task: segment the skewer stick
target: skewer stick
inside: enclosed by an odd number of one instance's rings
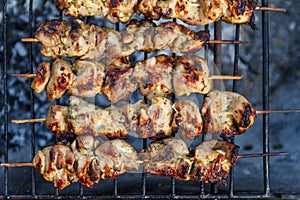
[[[241,80],[242,78],[242,76],[236,76],[222,75],[213,75],[209,77],[209,79],[214,80]]]
[[[35,78],[36,76],[36,74],[10,74],[10,76],[13,76],[27,78]]]
[[[237,156],[237,159],[242,158],[249,158],[260,157],[269,156],[273,156],[286,155],[290,153],[287,152],[275,152],[271,153],[265,153],[249,154],[241,154]]]
[[[206,42],[206,43],[213,44],[247,44],[250,42],[246,41],[242,41],[228,40],[209,40],[207,41]],[[21,41],[24,42],[39,42],[39,40],[35,38],[22,38]]]
[[[258,110],[257,109],[256,114],[274,114],[279,113],[277,114],[282,113],[296,113],[300,112],[300,109],[291,109],[289,110]],[[46,120],[46,118],[40,118],[38,119],[30,119],[16,120],[12,120],[12,123],[15,124],[30,123],[34,123],[45,122]]]
[[[241,80],[242,78],[242,76],[238,76],[222,75],[212,75],[214,76],[210,76],[209,79],[214,80]],[[35,78],[36,76],[36,74],[9,74],[12,76],[27,78]]]
[[[290,153],[286,152],[274,152],[272,153],[265,153],[249,154],[241,154],[237,156],[237,159],[244,158],[252,158],[256,157],[273,156],[286,155]],[[0,163],[0,167],[34,167],[34,164],[32,163]],[[137,163],[143,164],[141,163],[145,162],[141,160],[137,160]]]
[[[34,166],[33,163],[2,163],[1,162],[0,167],[33,167]]]
[[[262,114],[277,113],[295,113],[300,112],[300,109],[292,109],[288,110],[256,110],[256,114]]]
[[[286,12],[286,9],[284,8],[279,8],[265,7],[256,7],[255,10],[269,11],[282,12]]]
[[[39,40],[35,38],[22,38],[21,41],[24,42],[39,42]]]
[[[15,124],[29,123],[44,122],[46,121],[46,118],[41,118],[37,119],[30,119],[16,120],[12,120],[12,123]]]
[[[206,43],[211,44],[248,44],[251,42],[247,41],[233,40],[210,40],[206,41]]]

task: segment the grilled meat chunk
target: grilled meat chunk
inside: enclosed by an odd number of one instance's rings
[[[89,133],[93,135],[98,136],[105,135],[110,139],[114,139],[118,138],[121,139],[125,139],[129,137],[126,127],[126,125],[120,123],[113,120],[108,111],[92,104],[75,97],[71,96],[70,99],[70,103],[68,123],[70,130],[77,135]]]
[[[173,84],[174,92],[176,96],[190,95],[192,93],[200,93],[205,94],[209,92],[212,88],[212,80],[209,79],[209,69],[206,61],[200,57],[194,56],[195,57],[189,56],[177,56],[175,60],[175,64],[173,74]]]
[[[229,138],[235,135],[240,134],[244,132],[253,125],[254,121],[256,118],[255,109],[251,105],[247,99],[238,93],[222,91],[214,90],[207,94],[204,100],[201,111],[205,125],[205,132],[212,133],[216,132],[221,134],[222,137]]]
[[[39,65],[36,69],[36,75],[31,85],[31,87],[35,92],[40,93],[45,89],[48,82],[51,76],[50,63],[46,62],[43,62],[39,64]]]
[[[174,107],[173,108],[175,112],[173,119],[172,128],[173,126],[173,131],[177,134],[184,140],[192,140],[200,136],[202,129],[202,118],[197,104],[190,100],[176,100],[172,107]]]
[[[57,136],[61,136],[67,133],[69,130],[67,119],[68,119],[68,112],[69,108],[67,106],[53,105],[48,109],[48,111],[46,119],[46,125],[47,129],[51,131],[56,133]]]
[[[63,56],[95,59],[105,56],[115,58],[122,56],[127,56],[138,50],[147,52],[169,48],[172,53],[187,53],[196,51],[202,48],[202,47],[209,38],[209,33],[205,31],[196,32],[174,22],[166,22],[156,26],[155,24],[148,21],[142,21],[132,20],[127,26],[125,32],[120,32],[107,28],[103,28],[93,25],[84,24],[80,19],[73,20],[71,25],[63,20],[54,19],[40,25],[37,30],[35,36],[42,44],[41,52],[45,56],[54,57]]]
[[[95,148],[96,148],[100,145],[99,141],[95,140],[93,136],[88,134],[83,134],[85,135],[80,135],[76,137],[76,138],[71,145],[71,148],[74,154],[75,158],[75,164],[76,174],[81,184],[91,188],[94,184],[99,182],[101,177],[101,172],[99,169],[98,161],[99,160],[95,159],[94,152]]]
[[[44,179],[48,181],[53,182],[55,187],[61,190],[69,185],[73,182],[77,182],[78,179],[74,170],[73,165],[74,167],[75,158],[73,153],[70,148],[64,145],[56,145],[50,146],[45,148],[37,153],[33,160],[33,163],[36,169],[43,175]]]
[[[233,144],[229,143],[225,141],[217,140],[210,140],[203,143],[196,147],[195,152],[193,170],[191,174],[191,180],[197,180],[202,182],[206,182],[224,184],[231,168],[234,165],[237,158],[239,147]]]
[[[142,157],[144,162],[144,168],[146,173],[155,174],[163,176],[170,176],[176,178],[176,179],[187,180],[189,179],[189,175],[193,162],[193,158],[189,156],[189,152],[190,153],[186,144],[183,140],[181,140],[174,138],[170,138],[162,140],[156,141],[150,144],[146,151],[142,153]]]
[[[133,67],[131,63],[129,62],[128,58],[118,58],[111,64],[106,68],[106,78],[104,86],[102,87],[102,91],[109,100],[113,103],[115,103],[121,100],[124,100],[129,101],[130,94],[136,91],[138,86],[136,81],[134,77],[133,76]]]
[[[128,143],[122,140],[111,140],[105,142],[98,147],[95,151],[95,156],[99,163],[99,168],[101,171],[101,178],[104,179],[110,179],[115,178],[127,172],[137,172],[139,169],[138,155],[136,150]]]
[[[169,137],[172,133],[172,129],[171,125],[173,117],[173,111],[171,102],[167,99],[162,97],[156,97],[151,100],[151,105],[146,104],[142,101],[138,101],[137,103],[133,104],[128,104],[123,107],[124,112],[129,122],[130,130],[135,133],[136,133],[138,137],[143,138],[159,139]]]
[[[159,56],[152,57],[144,61],[140,61],[136,63],[134,70],[134,77],[139,84],[139,88],[142,95],[146,97],[147,99],[151,99],[155,97],[169,97],[172,93],[172,77],[173,59],[171,56],[161,55]]]
[[[93,61],[77,60],[73,63],[72,68],[72,69],[76,74],[76,78],[72,84],[68,91],[69,94],[77,96],[89,97],[93,97],[101,93],[101,90],[105,74],[104,73],[104,65],[99,62]]]
[[[68,89],[72,86],[74,79],[75,81],[75,76],[72,71],[71,68],[72,67],[71,63],[65,60],[58,58],[53,62],[51,73],[51,77],[47,85],[46,91],[47,93],[47,100],[50,102],[55,101],[53,100],[58,99],[63,96]]]

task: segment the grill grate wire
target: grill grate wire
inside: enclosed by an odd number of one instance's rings
[[[234,192],[234,185],[233,168],[230,174],[229,181],[229,189],[227,193],[218,193],[217,189],[214,193],[208,195],[205,191],[205,184],[199,182],[200,194],[188,194],[181,195],[176,193],[176,179],[170,179],[171,189],[170,194],[160,195],[162,194],[147,194],[146,174],[142,173],[141,180],[142,181],[140,194],[120,195],[118,192],[118,179],[114,180],[113,186],[114,186],[113,194],[109,195],[85,194],[85,189],[80,185],[78,194],[66,195],[61,195],[59,191],[55,189],[55,194],[48,194],[38,195],[36,191],[36,173],[34,169],[31,170],[31,195],[15,195],[9,194],[9,183],[8,168],[4,167],[4,187],[4,194],[0,194],[0,198],[37,199],[45,199],[56,198],[73,199],[78,197],[90,199],[103,199],[118,198],[122,199],[147,198],[170,198],[193,199],[204,198],[208,199],[223,198],[262,198],[271,197],[270,190],[270,172],[269,157],[263,157],[264,175],[264,194],[247,192],[243,193],[238,193]],[[3,127],[5,143],[4,146],[5,151],[4,160],[7,164],[9,160],[8,149],[9,149],[8,140],[8,120],[9,116],[8,109],[8,82],[7,78],[8,62],[8,36],[7,1],[3,0],[2,5],[3,20],[2,27],[3,31],[2,35],[3,51],[2,76],[4,100],[4,120]],[[263,109],[267,110],[269,107],[269,32],[268,28],[269,20],[267,12],[262,11],[262,26],[263,66]],[[263,149],[264,153],[269,152],[269,116],[265,113],[263,116]],[[30,35],[33,36],[34,30],[33,0],[29,0],[29,15]],[[239,45],[236,43],[234,51],[233,75],[238,75]],[[32,133],[31,140],[31,154],[34,158],[36,141],[35,135],[36,135],[35,125],[32,123],[31,128]],[[29,68],[29,71],[33,72],[33,49],[32,44],[28,44],[29,60],[28,64]],[[221,67],[222,54],[220,53],[222,49],[217,45],[214,59],[217,66]],[[215,39],[220,39],[222,36],[221,23],[217,22],[215,26]],[[32,91],[30,95],[31,101],[31,106],[30,110],[32,119],[36,116],[34,109],[35,99]],[[236,24],[235,39],[239,41],[240,35],[240,26]],[[237,81],[233,81],[232,91],[237,91]],[[143,139],[142,144],[144,150],[147,146],[147,139]],[[262,6],[267,6],[269,1],[263,0],[262,2]],[[205,50],[205,57],[207,58],[208,47],[206,45]],[[144,55],[144,59],[148,58],[146,52]],[[117,24],[115,29],[119,29],[119,25]],[[205,26],[205,30],[209,28],[209,26]],[[62,18],[62,13],[60,13],[60,17]],[[91,19],[87,19],[88,23]]]

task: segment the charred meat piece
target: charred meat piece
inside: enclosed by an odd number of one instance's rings
[[[114,139],[118,138],[121,139],[125,139],[129,137],[126,127],[126,125],[114,121],[110,115],[109,111],[99,107],[75,97],[71,96],[70,99],[70,106],[68,116],[69,116],[68,120],[68,124],[70,128],[70,131],[78,135],[88,133],[97,136],[105,135],[110,139]]]
[[[127,58],[118,58],[111,64],[106,68],[106,73],[105,71],[106,78],[104,86],[102,87],[102,91],[105,96],[113,103],[115,103],[121,100],[124,100],[129,101],[130,94],[137,90],[137,83],[133,76],[133,69],[134,69],[132,65]]]
[[[46,119],[46,125],[47,129],[51,131],[56,133],[57,136],[60,136],[66,134],[69,130],[67,119],[68,119],[68,110],[69,110],[67,106],[53,105],[48,109],[48,111]]]
[[[202,129],[202,118],[197,104],[190,100],[176,100],[172,107],[174,108],[175,114],[174,113],[172,128],[173,126],[173,131],[177,134],[184,140],[192,140],[200,136]]]
[[[144,61],[140,61],[136,63],[134,70],[134,77],[139,84],[139,88],[142,95],[146,97],[147,99],[151,99],[155,97],[169,97],[172,93],[172,77],[173,59],[171,56],[162,55],[156,56],[148,59]]]
[[[86,135],[80,135],[76,137],[76,138],[71,145],[71,148],[74,154],[75,158],[75,164],[76,174],[81,184],[88,187],[92,188],[94,184],[99,182],[101,177],[101,172],[99,169],[99,167],[94,155],[94,151],[100,144],[101,143],[96,140],[95,140],[93,136],[88,134],[84,134]]]
[[[205,94],[209,92],[212,88],[212,80],[209,79],[209,71],[207,63],[205,60],[199,57],[185,56],[186,57],[181,56],[177,56],[175,60],[175,64],[173,74],[173,84],[174,92],[176,96],[190,95],[192,93],[200,93]]]
[[[101,90],[105,74],[104,73],[104,65],[99,62],[93,61],[77,60],[73,63],[72,68],[73,70],[76,74],[76,78],[72,84],[71,88],[68,91],[69,94],[77,96],[92,97],[96,96],[96,95],[101,93]]]
[[[152,126],[148,111],[149,109],[149,105],[147,104],[142,100],[139,101],[133,104],[129,104],[125,105],[122,109],[125,115],[129,122],[129,129],[137,135],[137,137],[142,138],[146,138],[150,137],[152,133],[151,130],[151,126]]]
[[[45,89],[48,82],[51,76],[50,63],[46,62],[42,62],[36,69],[36,75],[31,85],[31,87],[35,92],[40,93]]]
[[[212,133],[216,132],[221,134],[222,137],[229,138],[235,135],[240,134],[244,132],[253,125],[254,121],[256,118],[255,109],[251,105],[247,99],[238,93],[222,91],[214,90],[207,94],[204,100],[201,111],[205,125],[205,133]]]
[[[156,141],[150,144],[146,151],[141,154],[144,162],[144,168],[147,173],[151,174],[155,174],[163,176],[170,176],[177,179],[184,180],[189,180],[189,175],[193,162],[193,158],[189,156],[189,150],[185,142],[181,140],[174,138],[169,138],[162,140]]]
[[[237,158],[239,147],[233,144],[229,143],[225,141],[217,140],[210,140],[203,143],[196,147],[195,152],[193,168],[191,175],[191,180],[197,180],[203,182],[215,183],[224,184],[226,183],[226,179],[232,166],[234,165]]]
[[[104,179],[109,179],[116,178],[122,174],[126,173],[127,172],[137,172],[139,169],[138,155],[136,150],[128,143],[122,140],[110,140],[112,141],[107,141],[100,145],[95,151],[95,156],[99,163],[99,168],[101,171],[101,178]]]
[[[143,138],[159,139],[169,137],[172,133],[172,129],[171,125],[173,117],[173,111],[171,101],[165,98],[161,97],[156,97],[151,100],[151,105],[146,104],[142,101],[138,101],[137,103],[133,104],[128,104],[123,107],[124,112],[129,122],[130,130],[135,133],[136,133],[138,137]]]
[[[63,96],[68,89],[72,86],[74,79],[75,81],[75,76],[72,71],[71,67],[72,67],[71,63],[65,60],[58,58],[52,63],[51,77],[48,83],[46,88],[47,96],[47,100],[50,102],[55,101],[53,100],[58,99]]]
[[[44,179],[48,181],[53,182],[55,187],[61,190],[69,185],[73,182],[77,182],[78,180],[75,171],[73,167],[74,166],[75,158],[73,153],[70,148],[64,145],[56,145],[50,146],[45,148],[37,153],[33,160],[33,163],[36,169],[43,175]]]

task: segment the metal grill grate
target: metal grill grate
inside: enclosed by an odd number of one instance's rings
[[[31,190],[26,192],[26,194],[16,194],[12,193],[11,182],[17,184],[17,180],[11,180],[9,174],[9,168],[3,168],[3,181],[0,186],[1,190],[0,198],[11,198],[26,199],[37,198],[42,199],[59,198],[72,199],[82,197],[89,199],[101,199],[120,198],[124,199],[135,198],[175,198],[192,199],[205,198],[209,199],[220,198],[268,198],[272,196],[270,192],[270,170],[269,157],[263,158],[263,183],[264,187],[263,192],[259,191],[250,192],[252,191],[238,192],[234,191],[234,187],[235,183],[233,170],[231,171],[227,188],[220,190],[213,184],[207,191],[207,184],[199,183],[197,187],[199,188],[198,192],[188,192],[184,195],[177,192],[178,187],[181,187],[180,183],[174,179],[168,179],[168,183],[170,187],[169,193],[164,194],[157,192],[149,192],[150,185],[148,185],[147,175],[143,174],[139,177],[139,181],[137,185],[139,192],[136,194],[124,194],[119,192],[119,179],[114,180],[109,184],[112,188],[108,194],[93,190],[87,189],[79,185],[77,192],[61,192],[57,190],[49,192],[46,190],[42,192],[38,192],[39,183],[37,179],[37,175],[34,169],[30,169],[30,174],[31,180],[28,180]],[[5,0],[1,2],[2,14],[2,39],[1,44],[3,47],[1,77],[1,85],[3,96],[3,120],[0,124],[3,131],[4,144],[2,148],[4,149],[4,158],[3,162],[7,163],[10,161],[9,148],[9,122],[10,124],[9,107],[13,100],[10,100],[8,94],[8,71],[9,67],[8,50],[10,48],[8,42],[10,38],[8,34],[10,27],[8,18],[7,1]],[[263,60],[262,66],[263,72],[263,84],[262,82],[263,94],[262,98],[263,104],[263,109],[267,110],[269,107],[269,32],[268,28],[269,24],[268,14],[262,11],[262,36],[261,36],[263,52],[262,56]],[[269,152],[269,116],[264,113],[263,120],[263,149],[264,153]],[[25,139],[30,140],[30,152],[32,158],[36,151],[36,129],[34,124],[30,124],[31,137]],[[33,7],[34,1],[30,0],[28,6],[29,30],[28,34],[33,35],[35,25],[34,20]],[[239,45],[235,45],[234,52],[233,75],[238,75],[238,71],[240,51]],[[34,64],[33,45],[28,43],[28,73],[33,72]],[[30,94],[30,116],[34,119],[37,113],[34,108],[36,99],[32,91]],[[222,55],[220,49],[215,49],[215,64],[221,66]],[[219,22],[215,27],[215,39],[222,35]],[[240,26],[236,24],[235,39],[240,40]],[[141,147],[146,148],[147,144],[147,139],[141,140]],[[237,91],[237,82],[233,81],[232,91]],[[262,6],[268,6],[268,0],[262,0]],[[145,53],[144,57],[146,60],[147,56]],[[116,25],[117,30],[120,25]],[[206,56],[208,49],[206,46]],[[210,28],[206,25],[206,29]]]

